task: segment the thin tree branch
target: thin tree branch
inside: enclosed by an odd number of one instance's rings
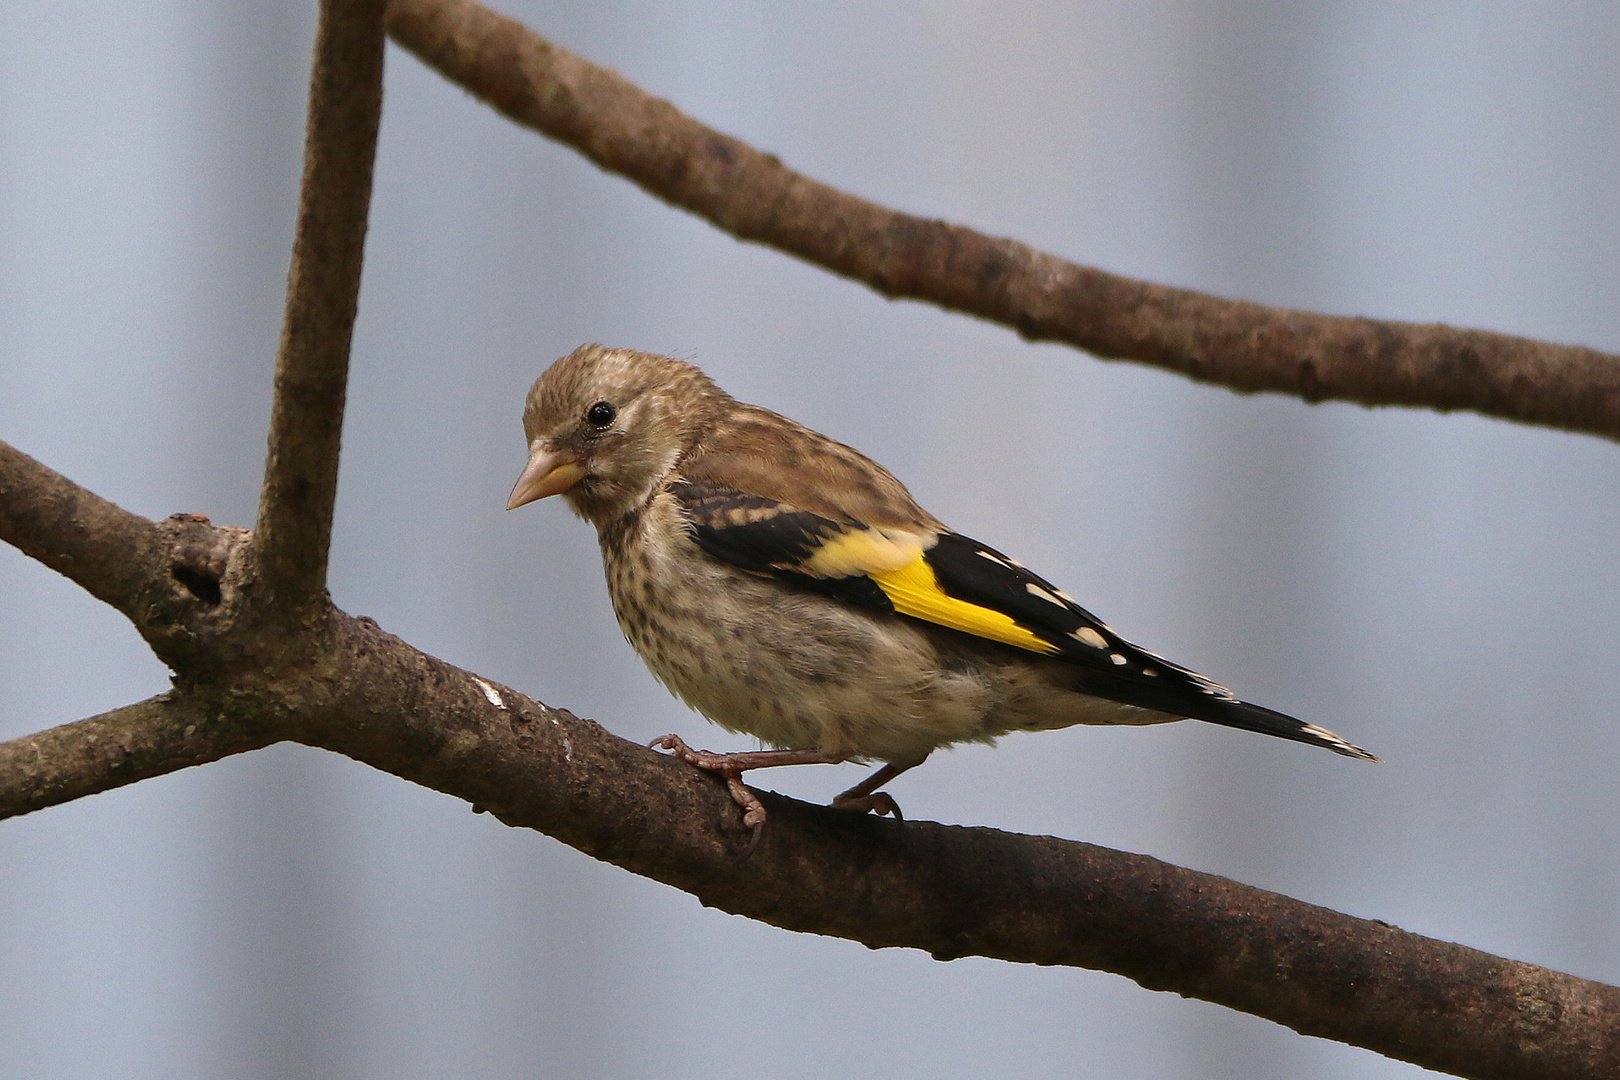
[[[382,91],[384,0],[322,0],[315,49],[298,221],[277,370],[267,460],[258,518],[258,555],[265,583],[277,601],[293,609],[315,609],[324,589],[334,502],[349,350],[357,303]]]
[[[248,725],[211,719],[196,699],[163,694],[113,711],[0,744],[0,818],[22,814],[266,745],[272,740],[265,733]]]
[[[6,443],[0,441],[0,538],[60,573],[127,616],[165,664],[191,673],[191,678],[232,677],[220,664],[252,668],[254,659],[216,648],[218,637],[225,632],[246,633],[248,626],[238,626],[238,600],[252,593],[253,568],[243,556],[251,534],[242,529],[213,526],[202,514],[175,514],[161,522],[151,522],[96,495]]]
[[[130,616],[150,580],[147,571],[158,536],[158,527],[151,521],[125,510],[79,486],[10,445],[0,441],[0,538],[80,585],[92,595]]]
[[[1120,277],[957,225],[902,214],[796,174],[777,159],[703,125],[612,72],[553,45],[520,24],[468,0],[392,0],[388,30],[399,44],[512,119],[567,144],[605,168],[742,239],[766,244],[868,285],[886,296],[918,299],[1004,324],[1030,339],[1069,343],[1102,357],[1139,361],[1242,391],[1275,391],[1304,398],[1473,412],[1620,439],[1620,356],[1478,330],[1325,315],[1268,307]]]

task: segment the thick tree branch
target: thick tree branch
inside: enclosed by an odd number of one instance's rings
[[[757,852],[743,859],[750,838],[721,782],[610,735],[595,724],[543,706],[420,654],[371,627],[337,621],[334,647],[350,654],[340,722],[315,724],[309,740],[463,799],[511,824],[542,830],[587,853],[692,893],[705,904],[786,928],[853,939],[874,947],[911,946],[943,958],[978,955],[1022,962],[1090,967],[1126,975],[1147,987],[1210,1000],[1316,1034],[1459,1075],[1510,1078],[1620,1076],[1620,990],[1423,937],[1153,859],[1059,839],[875,818],[768,795],[769,829]]]
[[[75,552],[61,567],[71,574],[102,560],[122,568],[105,591],[126,599],[126,614],[177,674],[174,694],[0,746],[0,818],[286,738],[324,747],[473,803],[512,824],[542,830],[594,856],[693,893],[705,903],[780,926],[951,957],[968,955],[1096,968],[1263,1016],[1297,1029],[1464,1076],[1530,1078],[1620,1075],[1620,990],[1411,934],[1148,858],[1051,838],[878,819],[769,796],[769,831],[753,856],[736,807],[718,780],[417,651],[399,639],[323,604],[294,634],[256,595],[248,534],[188,514],[145,524],[0,443],[0,524],[29,553]],[[89,518],[114,522],[88,538],[80,515],[37,508],[90,507]]]
[[[273,740],[254,726],[211,719],[198,700],[165,694],[100,715],[0,744],[0,818],[18,815],[263,746]]]
[[[382,92],[384,0],[322,0],[312,73],[300,205],[276,375],[268,454],[258,520],[258,556],[270,594],[292,612],[317,609],[324,587],[336,485],[349,349],[356,309]]]
[[[1276,391],[1310,399],[1468,411],[1620,439],[1620,356],[1477,330],[1324,315],[1273,308],[1127,279],[956,225],[899,213],[798,175],[772,156],[710,129],[620,77],[542,39],[520,24],[468,0],[392,0],[388,30],[399,44],[512,119],[569,145],[609,171],[743,239],[766,244],[869,285],[886,296],[919,299],[1007,325],[1028,338],[1069,343],[1101,356],[1148,363],[1242,391]]]
[[[1116,972],[1147,986],[1221,1003],[1315,1034],[1458,1075],[1522,1080],[1620,1075],[1620,990],[1414,934],[1140,856],[1048,837],[873,818],[766,795],[771,815],[763,844],[747,859],[748,834],[720,781],[413,649],[370,623],[330,611],[310,627],[315,647],[256,690],[247,722],[233,715],[251,699],[206,688],[216,703],[190,714],[221,726],[217,741],[175,747],[174,767],[282,737],[321,746],[474,803],[512,825],[540,829],[594,856],[692,893],[706,904],[793,930],[845,937],[876,947],[917,947],[941,958],[979,955],[1021,962],[1081,966]],[[101,717],[0,747],[0,812],[16,812],[40,791],[98,791],[128,780],[120,754],[101,754],[75,730],[109,719]],[[184,698],[145,703],[117,713],[119,746],[147,746],[196,738]],[[69,747],[58,754],[35,754],[40,739]],[[155,774],[164,763],[144,756],[139,767]],[[19,780],[11,761],[36,763]]]
[[[1472,1077],[1569,1078],[1620,1074],[1620,990],[1412,934],[1148,858],[1058,839],[872,818],[767,795],[770,830],[753,856],[736,807],[718,780],[424,654],[377,628],[324,605],[290,635],[273,610],[256,602],[248,534],[188,514],[146,524],[0,443],[0,519],[9,538],[31,553],[75,552],[60,568],[72,574],[101,560],[122,568],[105,591],[126,599],[126,614],[177,674],[173,694],[0,746],[0,818],[284,739],[324,747],[468,801],[513,825],[542,830],[587,853],[690,892],[707,904],[791,929],[924,950],[943,958],[971,955],[1102,969],[1425,1066]],[[90,519],[113,521],[87,540],[83,514],[37,512],[39,506],[91,507]]]

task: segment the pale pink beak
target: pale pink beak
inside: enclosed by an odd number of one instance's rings
[[[542,444],[532,452],[527,464],[517,481],[507,505],[508,511],[534,501],[564,492],[587,475],[588,470],[577,458],[565,451],[546,449]]]

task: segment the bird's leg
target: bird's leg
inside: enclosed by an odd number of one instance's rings
[[[888,763],[875,770],[860,782],[834,798],[832,807],[893,816],[898,820],[903,820],[903,815],[898,805],[891,795],[878,789],[911,767]]]
[[[837,764],[846,759],[811,750],[778,750],[720,753],[691,749],[678,735],[668,734],[649,742],[651,748],[669,750],[673,756],[700,769],[718,774],[725,779],[732,798],[744,811],[744,824],[757,833],[767,817],[761,801],[741,782],[741,774],[750,769],[800,764]]]

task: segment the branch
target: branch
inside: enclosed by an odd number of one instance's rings
[[[692,893],[703,903],[792,930],[844,937],[873,946],[920,948],[942,959],[976,955],[1030,963],[1081,966],[1123,974],[1150,988],[1198,997],[1427,1067],[1473,1077],[1524,1080],[1620,1075],[1620,990],[1342,914],[1154,859],[1065,840],[858,815],[767,794],[769,829],[757,851],[745,858],[749,835],[721,781],[420,652],[370,623],[332,611],[318,623],[314,666],[284,672],[263,687],[254,716],[282,718],[247,733],[267,744],[268,732],[324,747],[468,801],[511,825],[539,829],[593,856]],[[125,780],[111,760],[81,753],[57,757],[79,791],[95,790],[82,771],[100,761],[108,787]],[[151,727],[154,742],[187,730],[169,715],[138,717],[125,709],[124,721]],[[27,756],[29,744],[52,733],[0,747],[0,762]],[[16,807],[12,775],[0,767],[0,807]],[[42,765],[28,776],[30,790],[61,784]]]
[[[0,440],[0,538],[68,578],[128,617],[161,660],[176,670],[190,672],[190,679],[229,679],[255,670],[255,657],[218,649],[218,638],[227,633],[246,634],[255,627],[251,620],[240,620],[237,601],[253,594],[251,559],[245,557],[252,534],[240,529],[213,526],[202,514],[177,514],[155,523],[116,506]]]
[[[129,616],[145,588],[157,527],[151,522],[93,494],[6,443],[0,441],[0,538],[83,587],[92,595]]]
[[[267,460],[258,518],[258,555],[266,583],[276,598],[298,610],[317,605],[324,589],[336,485],[349,349],[356,310],[382,92],[384,0],[323,0],[315,47],[299,213],[277,369]]]
[[[1259,1015],[1299,1030],[1458,1075],[1519,1080],[1620,1075],[1620,989],[1441,942],[1146,857],[1065,840],[859,815],[767,794],[769,830],[752,856],[742,857],[751,838],[721,781],[423,654],[366,623],[335,621],[331,648],[347,656],[332,722],[316,720],[305,734],[309,741],[470,802],[513,825],[539,829],[593,856],[694,894],[702,903],[788,929],[847,938],[875,947],[915,947],[942,959],[976,955],[1020,962],[1094,968]]]
[[[263,746],[272,741],[264,732],[239,723],[213,721],[195,699],[165,695],[0,745],[0,818],[26,813]]]
[[[1124,278],[954,224],[899,213],[799,175],[773,157],[701,124],[614,73],[555,46],[521,25],[468,0],[393,0],[388,11],[388,31],[399,44],[512,119],[572,147],[611,172],[745,240],[757,241],[868,285],[886,296],[918,299],[1006,325],[1030,339],[1068,343],[1103,357],[1137,361],[1242,391],[1276,391],[1307,399],[1467,411],[1620,439],[1620,356],[1490,332],[1277,309]]]

